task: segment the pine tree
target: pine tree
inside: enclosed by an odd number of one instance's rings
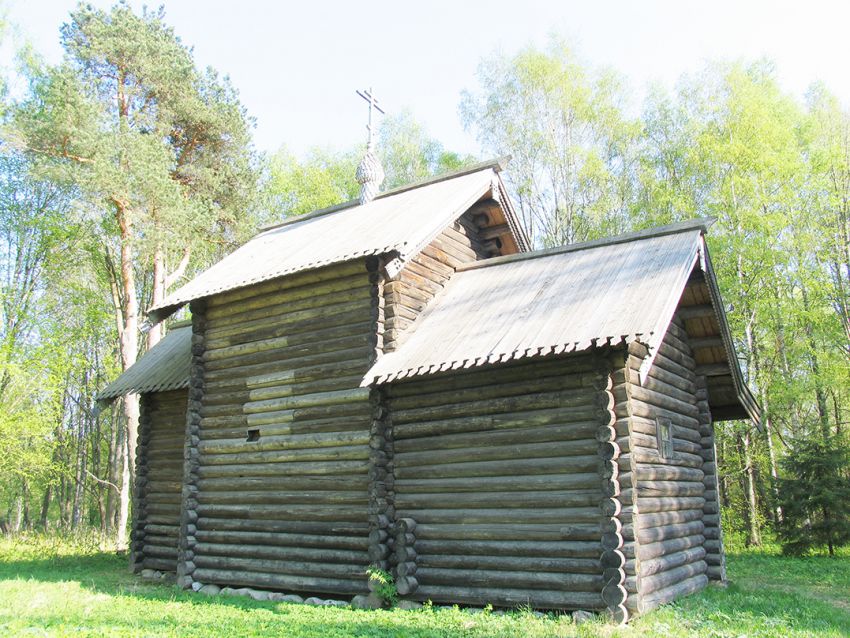
[[[796,555],[805,554],[813,549],[827,546],[830,556],[835,556],[835,547],[850,543],[850,510],[847,506],[850,501],[850,454],[847,443],[833,436],[825,440],[820,433],[814,436],[802,438],[795,441],[792,451],[781,462],[784,478],[779,479],[778,492],[784,518],[778,529],[784,553]]]

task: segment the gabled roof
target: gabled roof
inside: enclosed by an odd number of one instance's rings
[[[149,314],[154,323],[161,320],[189,301],[282,276],[367,256],[396,253],[402,262],[414,256],[438,234],[486,194],[505,191],[497,172],[503,167],[501,161],[494,161],[384,193],[365,205],[352,202],[308,214],[269,228],[151,308]],[[528,242],[507,203],[508,221],[520,250],[528,249]]]
[[[159,343],[139,358],[137,362],[100,392],[96,397],[99,402],[108,402],[127,393],[147,393],[187,388],[189,383],[191,356],[191,341],[192,331],[191,322],[184,322],[174,325]]]
[[[481,261],[463,266],[411,327],[412,333],[399,349],[380,358],[366,375],[363,385],[381,384],[405,378],[532,357],[584,351],[599,345],[626,345],[634,340],[647,346],[650,354],[641,373],[645,375],[673,317],[692,272],[706,251],[703,234],[711,220],[697,220],[607,239]],[[744,406],[755,406],[751,416],[758,422],[757,406],[742,381],[738,388]],[[742,380],[727,331],[724,338],[729,341],[736,382]],[[705,275],[713,281],[713,272]]]

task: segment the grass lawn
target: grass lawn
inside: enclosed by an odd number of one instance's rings
[[[783,637],[850,637],[850,551],[835,560],[824,557],[789,559],[770,552],[740,554],[729,556],[730,586],[726,589],[712,587],[700,594],[662,608],[621,628],[596,621],[575,626],[567,616],[549,615],[539,617],[522,610],[502,615],[484,613],[471,614],[459,609],[424,609],[417,611],[366,611],[254,601],[246,598],[208,597],[183,592],[175,587],[144,582],[128,573],[126,558],[100,551],[31,539],[26,542],[0,541],[0,636],[175,636],[198,637],[287,636],[326,638],[339,637],[514,636],[522,638],[584,636],[634,636]]]

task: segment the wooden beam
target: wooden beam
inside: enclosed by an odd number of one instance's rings
[[[703,375],[709,377],[731,375],[731,371],[727,363],[714,363],[710,364],[702,364],[696,366],[695,372],[698,376]]]
[[[492,226],[486,227],[480,229],[480,237],[485,240],[494,239],[498,239],[505,234],[510,234],[510,230],[508,224],[500,224]]]
[[[677,312],[680,317],[685,320],[698,318],[711,317],[715,316],[714,308],[709,304],[701,304],[699,305],[680,307]]]
[[[689,343],[692,349],[715,347],[723,347],[723,339],[719,336],[691,338]]]

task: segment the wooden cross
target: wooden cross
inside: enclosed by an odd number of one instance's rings
[[[367,128],[368,132],[368,136],[367,149],[371,150],[373,147],[373,135],[372,118],[373,108],[382,114],[386,114],[378,105],[378,100],[374,96],[372,92],[372,88],[361,92],[360,90],[355,91],[358,95],[369,103],[369,111]]]

